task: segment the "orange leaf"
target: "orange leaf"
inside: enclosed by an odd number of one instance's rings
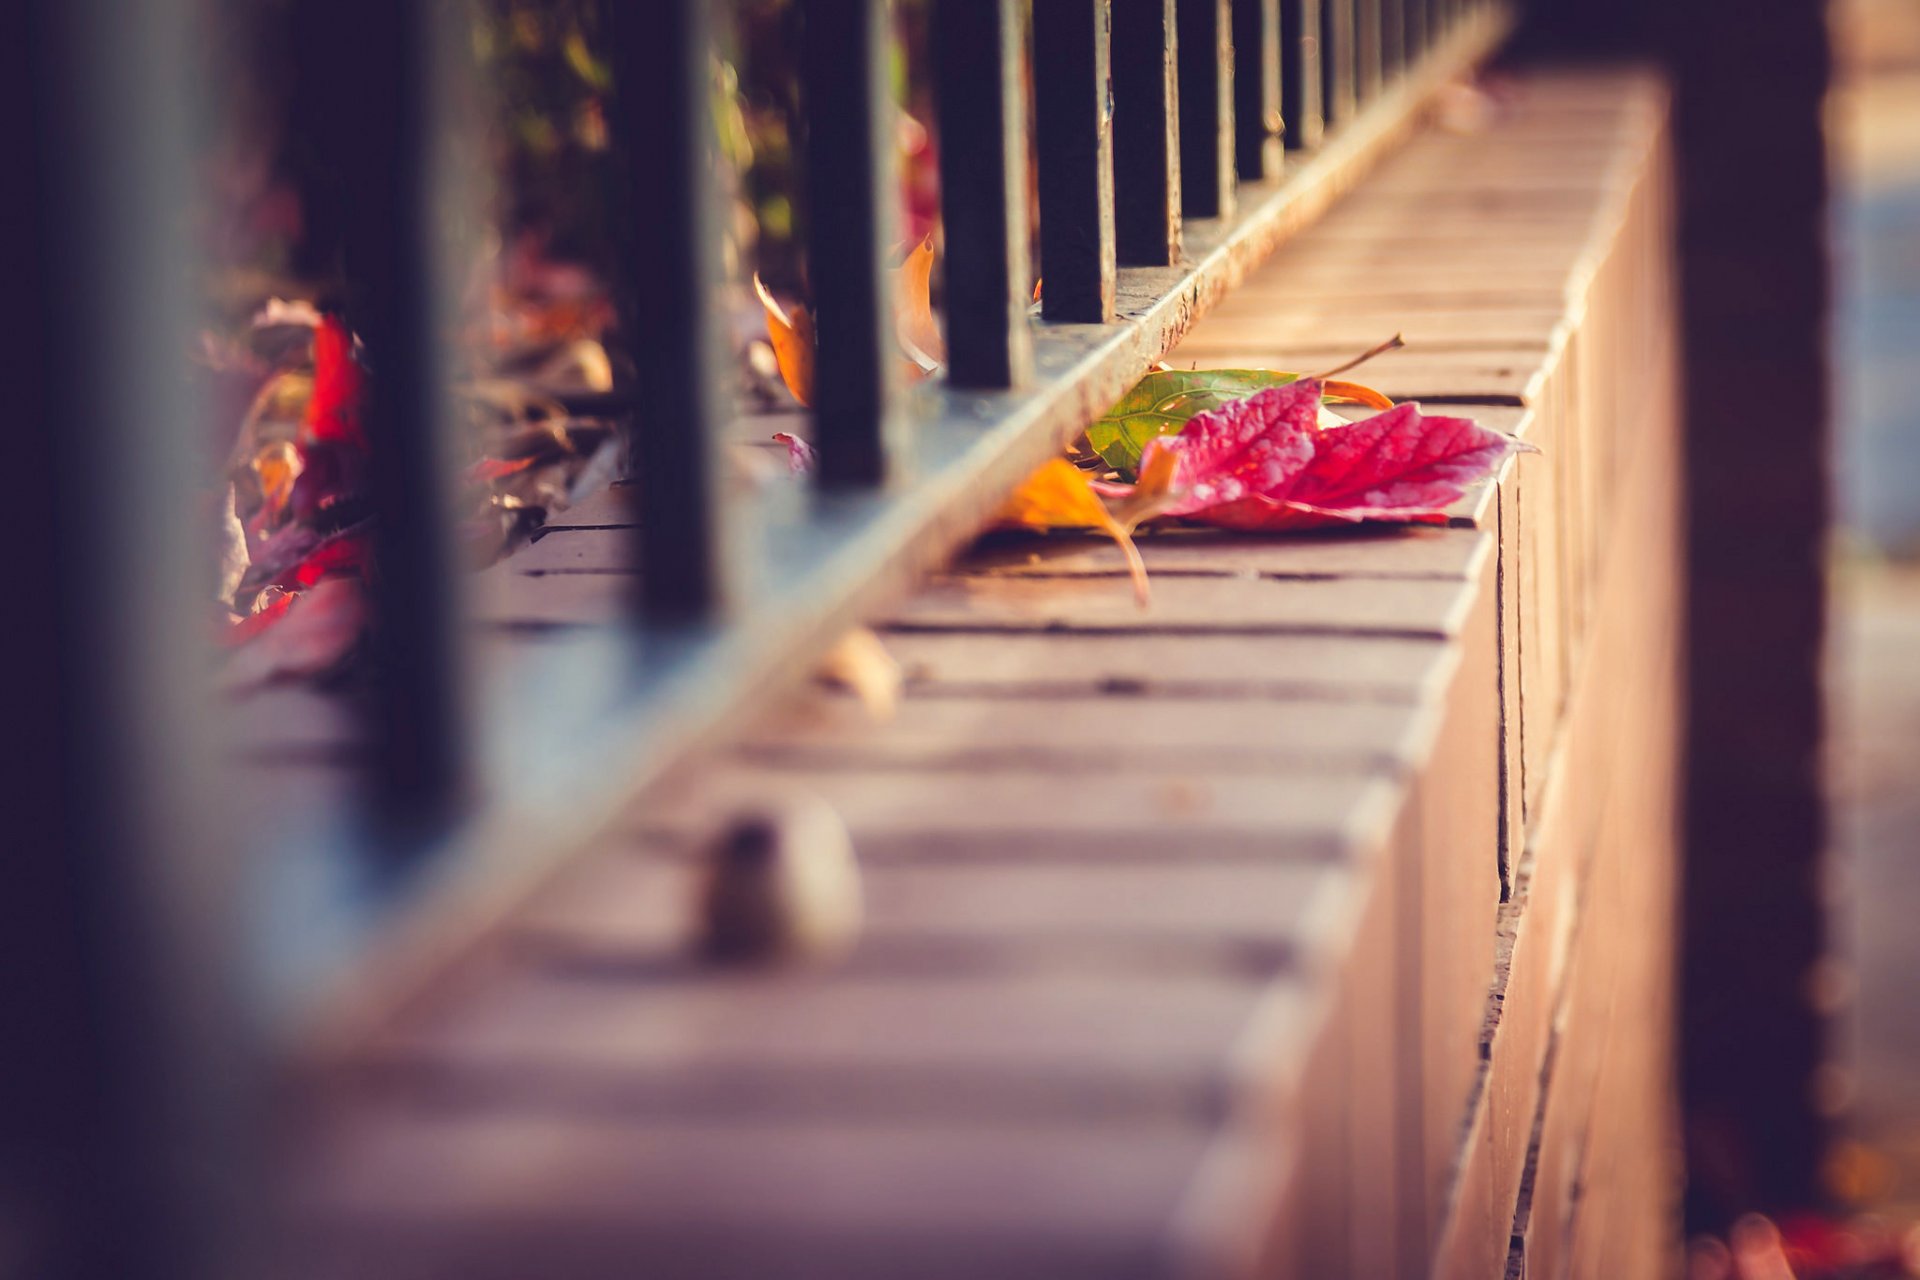
[[[539,456],[530,454],[522,457],[508,459],[504,458],[484,457],[477,460],[468,468],[467,479],[474,483],[485,483],[504,478],[526,470],[540,460]]]
[[[803,405],[810,406],[813,398],[816,341],[812,317],[802,306],[789,316],[755,273],[754,287],[766,313],[769,335],[782,378],[791,393]]]
[[[1393,401],[1381,393],[1361,384],[1332,380],[1331,375],[1348,371],[1382,354],[1404,348],[1406,344],[1401,334],[1395,333],[1391,338],[1330,369],[1308,376],[1322,383],[1324,400],[1329,402],[1354,403],[1385,411],[1394,407]]]
[[[1041,530],[1056,528],[1092,528],[1108,534],[1118,544],[1127,561],[1136,597],[1144,609],[1151,601],[1144,564],[1127,528],[1112,515],[1090,485],[1090,475],[1064,459],[1054,458],[1032,473],[1009,497],[998,514],[997,523]]]
[[[1323,382],[1323,397],[1328,402],[1357,404],[1381,410],[1394,408],[1394,402],[1382,393],[1361,384],[1334,380]]]
[[[929,234],[910,252],[893,274],[895,317],[898,341],[910,359],[923,373],[933,371],[945,357],[944,342],[931,310],[930,283],[934,257],[932,238]]]
[[[1142,523],[1162,513],[1184,495],[1184,490],[1175,488],[1178,456],[1173,450],[1150,450],[1143,463],[1130,493],[1114,507],[1113,514],[1118,522],[1130,534]]]

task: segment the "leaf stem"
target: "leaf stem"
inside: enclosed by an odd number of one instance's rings
[[[1389,339],[1371,348],[1346,362],[1325,371],[1308,376],[1316,380],[1324,380],[1349,371],[1374,358],[1387,352],[1405,347],[1406,344],[1401,334],[1396,333]]]

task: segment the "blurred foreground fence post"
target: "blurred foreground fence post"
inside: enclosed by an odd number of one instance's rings
[[[1811,0],[1689,0],[1669,16],[1673,22],[1686,419],[1689,592],[1682,1090],[1687,1122],[1693,1225],[1716,1228],[1727,1214],[1805,1206],[1814,1200],[1824,1132],[1813,1091],[1824,1031],[1809,998],[1809,975],[1823,948],[1821,741],[1829,434],[1827,174],[1822,114],[1830,67],[1824,6]]]
[[[1684,422],[1687,579],[1680,1089],[1687,1143],[1689,1229],[1722,1231],[1734,1214],[1800,1209],[1816,1203],[1825,1127],[1819,1073],[1825,1030],[1808,981],[1825,948],[1824,809],[1819,763],[1823,723],[1821,679],[1829,518],[1829,241],[1824,112],[1831,67],[1825,5],[1815,0],[1698,0],[1563,4],[1535,0],[1527,38],[1555,55],[1664,57],[1673,80]]]
[[[243,1145],[253,1132],[250,1042],[238,994],[237,868],[214,806],[210,642],[216,624],[214,534],[218,512],[207,428],[188,370],[195,337],[193,84],[192,4],[171,0],[125,6],[98,0],[29,2],[1,58],[25,194],[10,203],[1,240],[17,415],[13,461],[32,477],[8,503],[10,693],[2,724],[8,889],[0,895],[6,1070],[0,1097],[0,1220],[9,1274],[44,1280],[124,1280],[245,1275],[234,1236],[255,1221]]]

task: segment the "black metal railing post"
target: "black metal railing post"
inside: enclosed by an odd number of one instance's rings
[[[1028,116],[1025,91],[1025,26],[1017,0],[935,0],[931,28],[939,133],[948,381],[957,387],[1007,388],[1027,380],[1032,366],[1029,296]]]
[[[720,371],[719,266],[714,233],[721,213],[715,187],[708,6],[699,0],[610,0],[607,48],[615,81],[610,122],[620,169],[619,322],[633,366],[629,455],[632,504],[638,516],[634,605],[646,625],[661,626],[724,620],[737,608],[742,593],[741,515],[724,504],[726,432],[731,413]]]
[[[1328,127],[1344,124],[1353,118],[1358,106],[1356,87],[1356,0],[1323,0],[1320,37],[1323,118]]]
[[[902,358],[896,341],[887,261],[896,222],[896,110],[888,86],[890,7],[885,0],[803,0],[802,92],[807,134],[805,169],[808,275],[815,306],[817,337],[814,410],[819,484],[828,490],[883,485],[898,478],[909,462],[908,424],[895,403],[896,363]]]
[[[1383,7],[1386,0],[1352,0],[1354,10],[1353,31],[1354,94],[1358,105],[1365,106],[1378,97],[1383,84],[1384,71],[1383,48]]]
[[[1176,0],[1114,0],[1112,15],[1113,142],[1115,178],[1115,213],[1117,258],[1122,264],[1146,266],[1168,265],[1179,261],[1182,244],[1182,175],[1179,121]]]
[[[1227,217],[1234,211],[1236,197],[1235,56],[1232,34],[1231,0],[1177,0],[1179,128],[1183,218]]]
[[[1282,133],[1280,0],[1233,0],[1232,41],[1235,53],[1234,105],[1236,170],[1241,181],[1258,181],[1278,175],[1280,167],[1279,139]]]
[[[1110,60],[1112,0],[1036,0],[1033,9],[1033,60],[1045,73],[1034,76],[1043,315],[1049,321],[1103,323],[1114,319],[1116,268],[1114,170]]]
[[[1406,21],[1404,12],[1408,0],[1377,0],[1379,11],[1379,43],[1382,80],[1383,85],[1397,79],[1404,68],[1409,54],[1406,38]]]
[[[1319,145],[1324,130],[1323,61],[1321,46],[1322,0],[1282,0],[1280,13],[1281,31],[1283,140],[1287,150],[1309,150]]]
[[[1430,33],[1429,8],[1428,0],[1401,0],[1403,67],[1410,65],[1425,54],[1429,46]]]
[[[368,582],[374,607],[371,792],[379,816],[407,828],[444,821],[470,788],[461,637],[460,588],[451,488],[458,469],[448,436],[453,421],[444,306],[457,294],[440,265],[442,226],[437,215],[434,182],[438,40],[447,35],[430,0],[343,0],[332,6],[325,46],[300,49],[305,74],[323,78],[329,114],[323,148],[346,195],[341,204],[348,321],[363,341],[369,370],[364,411],[375,565]]]

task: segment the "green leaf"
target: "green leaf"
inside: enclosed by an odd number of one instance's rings
[[[1148,374],[1087,430],[1088,441],[1105,463],[1130,478],[1138,471],[1142,451],[1152,438],[1177,433],[1191,417],[1272,387],[1296,381],[1300,374],[1252,369],[1215,369],[1211,370],[1163,370]]]

